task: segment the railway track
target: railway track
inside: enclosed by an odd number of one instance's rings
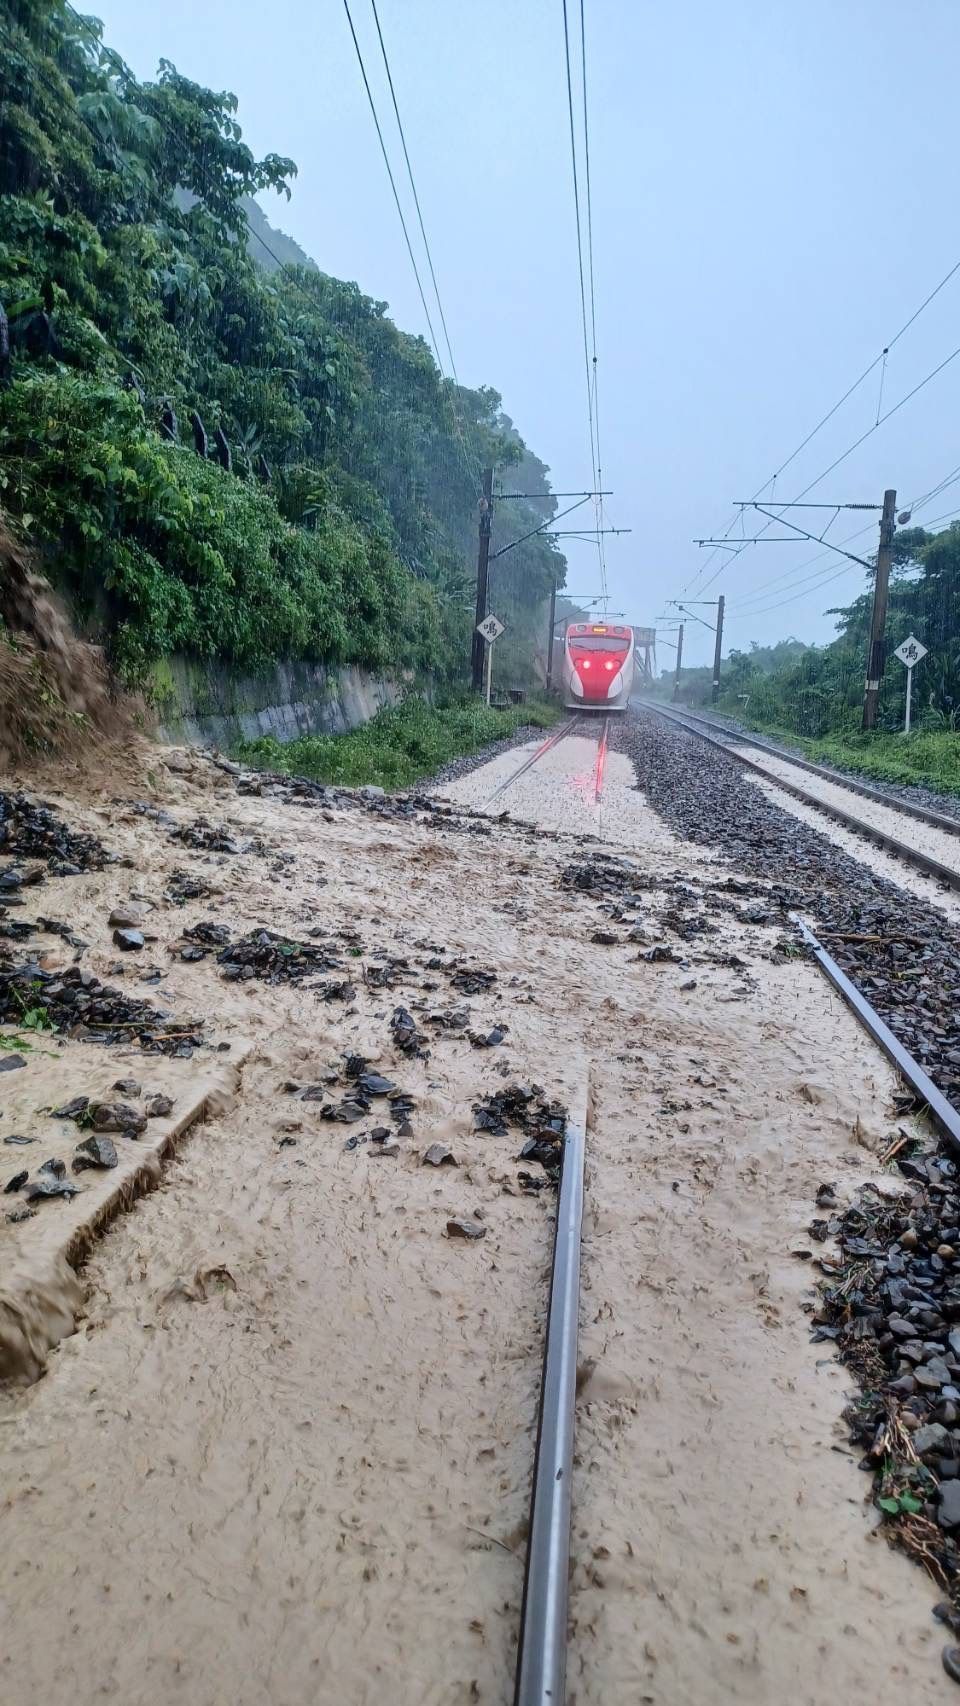
[[[960,890],[960,821],[910,802],[901,803],[864,784],[853,782],[809,761],[795,759],[769,743],[752,737],[744,737],[692,712],[682,712],[644,700],[641,706],[727,754],[752,773],[841,824],[846,829],[874,843],[928,877],[955,890]],[[791,778],[742,749],[748,746],[759,748],[782,768],[795,769],[800,777],[808,771],[840,793],[850,793],[852,806],[858,796],[868,799],[875,811],[880,807],[888,822],[872,821]],[[903,837],[903,823],[917,820],[952,838],[956,850],[952,858],[937,858]]]
[[[547,738],[532,753],[527,755],[521,762],[490,795],[484,803],[487,808],[502,797],[511,786],[530,771],[566,739],[574,734],[597,733],[597,745],[592,776],[589,785],[589,793],[598,809],[602,804],[603,786],[608,748],[610,717],[605,715],[601,720],[575,714],[556,727]]]
[[[565,1706],[571,1522],[585,1148],[586,1087],[584,1083],[583,1104],[567,1122],[557,1210],[538,1419],[514,1700],[514,1706]],[[950,1151],[960,1157],[960,1113],[938,1090],[921,1064],[905,1049],[856,985],[831,956],[801,917],[793,917],[817,965],[917,1098]]]

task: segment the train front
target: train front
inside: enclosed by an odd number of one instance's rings
[[[565,645],[565,698],[568,708],[624,709],[629,699],[633,676],[633,633],[631,628],[597,624],[573,623],[567,630]]]

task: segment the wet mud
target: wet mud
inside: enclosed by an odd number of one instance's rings
[[[183,1062],[130,1048],[120,1072],[153,1093],[156,1073],[196,1073],[220,1044],[252,1039],[236,1099],[193,1128],[150,1192],[119,1217],[79,1265],[80,1316],[37,1382],[0,1399],[4,1497],[0,1589],[10,1610],[0,1667],[6,1697],[48,1706],[94,1697],[146,1706],[292,1706],[307,1698],[441,1705],[509,1699],[517,1634],[554,1202],[553,1120],[589,1086],[587,1205],[571,1597],[571,1695],[581,1702],[769,1701],[787,1688],[800,1700],[948,1698],[923,1579],[889,1549],[868,1544],[875,1518],[839,1427],[845,1372],[797,1327],[814,1296],[809,1268],[793,1254],[821,1178],[857,1190],[896,1131],[893,1076],[809,965],[783,954],[775,884],[679,839],[636,789],[627,757],[611,753],[602,812],[589,805],[590,754],[571,750],[564,765],[507,795],[508,822],[481,813],[511,754],[451,784],[447,801],[339,798],[184,758],[158,806],[50,799],[75,829],[96,833],[123,864],[47,880],[17,915],[66,917],[84,946],[78,964],[137,999],[203,1019],[202,1044]],[[109,917],[118,907],[140,908],[144,947],[118,951]],[[35,1055],[13,1073],[32,1119],[53,1093],[28,1088]],[[73,1206],[53,1198],[16,1231],[26,1233]],[[65,1037],[74,1054],[106,1066],[103,1047]],[[91,1089],[65,1073],[55,1106]],[[191,834],[201,817],[237,850]],[[61,971],[78,949],[56,938]],[[12,1147],[5,1175],[28,1165]]]

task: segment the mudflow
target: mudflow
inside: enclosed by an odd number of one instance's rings
[[[0,957],[8,1003],[26,965],[35,1017],[7,1005],[0,1069],[0,1184],[29,1175],[2,1200],[3,1320],[23,1327],[0,1403],[2,1488],[0,1693],[18,1706],[121,1700],[127,1706],[299,1706],[310,1701],[456,1706],[511,1698],[551,1244],[556,1120],[586,1102],[588,1143],[571,1585],[569,1696],[583,1706],[803,1703],[948,1699],[925,1578],[873,1535],[875,1517],[840,1419],[848,1384],[828,1345],[809,1344],[810,1268],[796,1258],[821,1180],[853,1192],[891,1139],[892,1074],[809,965],[777,952],[778,925],[755,922],[720,855],[677,840],[637,791],[628,758],[610,754],[601,809],[591,794],[591,741],[562,743],[485,816],[482,804],[521,756],[508,753],[446,785],[446,799],[395,801],[257,780],[187,752],[168,752],[151,794],[48,786],[43,799],[73,833],[97,839],[103,859],[6,858]],[[77,1194],[29,1194],[47,1166]],[[78,1150],[99,1132],[109,1149],[77,1168]]]

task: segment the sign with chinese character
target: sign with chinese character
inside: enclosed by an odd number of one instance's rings
[[[894,654],[907,668],[911,669],[927,655],[928,649],[911,634],[900,646],[896,648]]]
[[[478,624],[476,630],[488,644],[494,642],[506,629],[495,614],[489,613],[482,622]]]

